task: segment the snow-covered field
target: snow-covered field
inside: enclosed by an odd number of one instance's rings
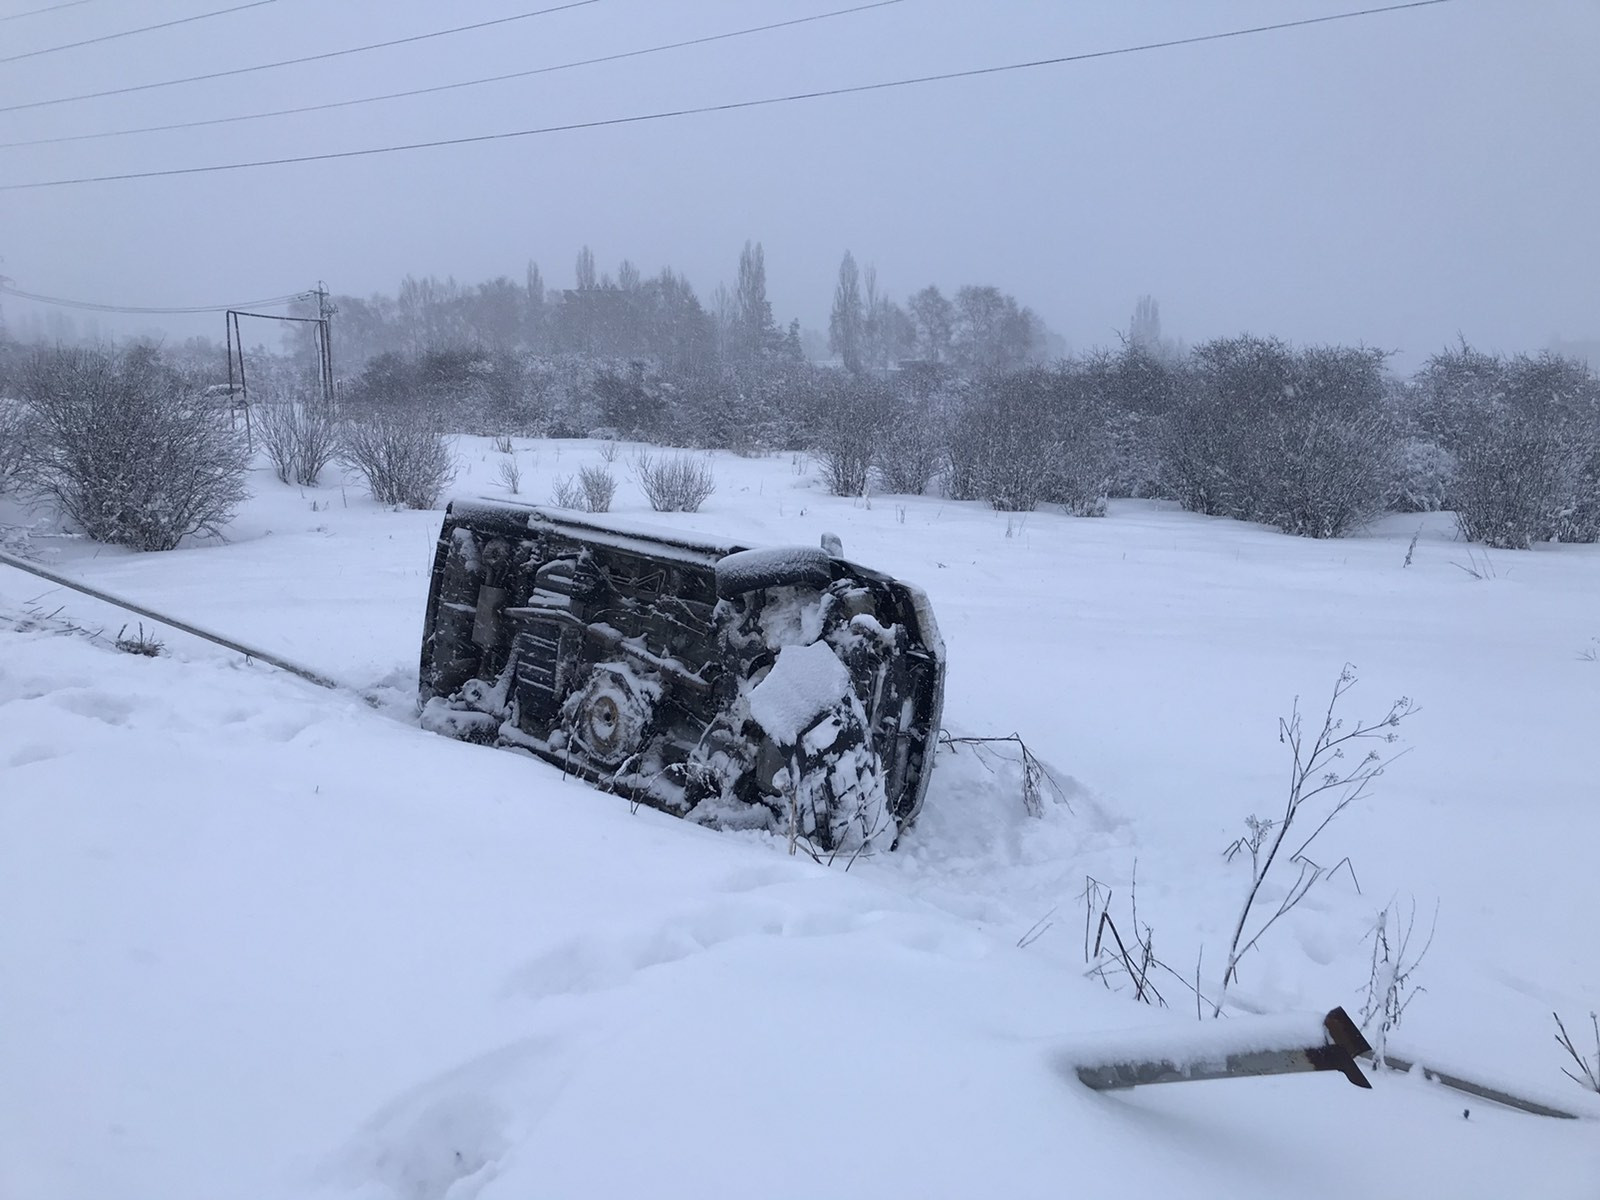
[[[946,724],[955,734],[1019,734],[1061,777],[1065,799],[1027,816],[1014,765],[966,749],[941,755],[923,817],[896,854],[821,867],[762,835],[709,832],[592,791],[527,758],[454,743],[416,729],[409,707],[437,513],[384,512],[353,487],[285,488],[263,470],[227,541],[141,557],[39,533],[29,552],[64,571],[313,665],[365,694],[331,693],[164,629],[168,654],[143,659],[60,629],[63,622],[115,636],[124,615],[0,567],[0,1196],[8,1200],[447,1200],[611,1196],[811,1196],[1582,1197],[1600,1196],[1600,1123],[1527,1117],[1389,1072],[1364,1093],[1327,1074],[1094,1094],[1065,1063],[1100,1033],[1159,1024],[1180,1038],[1195,1022],[1193,996],[1170,975],[1157,980],[1172,1010],[1149,1009],[1084,977],[1085,880],[1116,889],[1113,912],[1126,931],[1131,880],[1159,957],[1213,990],[1249,871],[1221,854],[1252,814],[1277,815],[1290,766],[1276,726],[1297,694],[1316,713],[1346,661],[1360,669],[1344,715],[1377,718],[1402,694],[1421,707],[1399,730],[1410,751],[1318,839],[1319,862],[1348,860],[1244,960],[1238,1011],[1357,1010],[1367,986],[1372,919],[1392,899],[1438,928],[1392,1048],[1582,1107],[1593,1100],[1563,1078],[1550,1011],[1582,1025],[1600,1000],[1600,783],[1600,548],[1567,546],[1489,556],[1454,540],[1449,516],[1391,518],[1365,537],[1320,544],[1145,502],[1114,502],[1108,520],[1008,515],[933,498],[830,499],[803,459],[716,456],[717,491],[700,515],[654,515],[625,480],[617,514],[762,546],[842,535],[847,556],[925,586],[950,648]],[[600,455],[594,442],[518,443],[528,499]],[[458,493],[498,495],[496,453],[463,438]]]

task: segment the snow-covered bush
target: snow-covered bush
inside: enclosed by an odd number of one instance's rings
[[[976,404],[982,449],[980,454],[981,494],[999,511],[1031,511],[1050,493],[1060,462],[1062,440],[1053,409],[1050,372],[1030,370],[988,378],[978,386]]]
[[[1381,411],[1338,412],[1312,399],[1280,428],[1280,440],[1265,457],[1278,484],[1263,491],[1272,500],[1261,515],[1284,532],[1314,538],[1344,537],[1365,527],[1384,510],[1388,484],[1393,474],[1394,434],[1386,416]]]
[[[1078,384],[1093,401],[1099,427],[1105,431],[1109,456],[1108,496],[1150,498],[1161,494],[1160,434],[1163,419],[1172,411],[1174,397],[1183,377],[1184,363],[1174,350],[1128,341],[1117,351],[1092,351],[1073,370]]]
[[[37,353],[22,371],[21,393],[29,415],[28,448],[21,471],[24,486],[47,498],[94,540],[145,550],[172,550],[186,535],[218,532],[245,497],[249,457],[244,438],[232,428],[228,414],[211,407],[149,346],[118,353],[103,350],[59,349]]]
[[[1553,538],[1576,541],[1600,540],[1600,381],[1585,365],[1549,354],[1502,359],[1461,347],[1433,357],[1418,379],[1425,412],[1459,462],[1451,496],[1462,534],[1469,540],[1500,548],[1523,548]]]
[[[1035,368],[980,380],[944,422],[944,479],[946,493],[954,499],[986,499],[1000,511],[1029,511],[1045,501],[1061,504],[1070,514],[1086,516],[1103,515],[1115,467],[1114,413],[1079,365],[1066,364],[1051,369]]]
[[[602,368],[597,371],[592,384],[593,403],[601,419],[601,426],[588,432],[594,438],[603,430],[614,440],[624,432],[637,436],[653,436],[662,430],[672,392],[671,384],[660,377],[659,373],[647,369],[645,363],[634,361],[619,369]]]
[[[988,456],[988,442],[983,418],[973,405],[968,404],[958,408],[946,422],[942,462],[942,474],[945,494],[951,499],[961,501],[982,499]]]
[[[383,504],[418,509],[432,508],[454,476],[455,468],[450,446],[436,421],[424,413],[380,408],[347,418],[341,428],[339,458],[362,474],[373,497]]]
[[[919,495],[923,493],[929,481],[939,470],[944,441],[936,418],[927,404],[907,403],[900,406],[880,435],[874,464],[879,486],[885,493]]]
[[[632,464],[634,477],[655,512],[695,512],[715,489],[714,473],[708,456],[685,453],[657,456],[642,450],[634,456]]]
[[[844,497],[858,497],[866,494],[876,452],[876,436],[874,432],[842,425],[831,430],[817,443],[812,452],[818,467],[818,472],[830,495]]]
[[[1600,542],[1600,435],[1596,435],[1588,457],[1578,473],[1578,484],[1573,502],[1564,507],[1557,520],[1556,536],[1559,541],[1591,543]]]
[[[1054,459],[1049,474],[1044,499],[1062,506],[1071,516],[1102,517],[1117,474],[1123,441],[1121,436],[1129,417],[1118,410],[1111,392],[1099,386],[1100,381],[1088,365],[1074,363],[1061,365],[1046,378],[1046,397],[1054,438]]]
[[[21,402],[0,396],[0,492],[7,490],[21,472],[26,454],[27,440],[26,414]]]
[[[1105,517],[1112,476],[1107,431],[1102,428],[1077,431],[1068,434],[1059,446],[1056,463],[1049,477],[1044,496],[1047,501],[1061,505],[1069,515],[1084,517]]]
[[[1440,443],[1425,437],[1411,437],[1403,440],[1397,450],[1395,476],[1390,486],[1387,507],[1392,511],[1407,513],[1436,512],[1448,507],[1457,468],[1456,457]]]
[[[1320,538],[1344,536],[1359,529],[1382,511],[1393,477],[1397,434],[1387,401],[1382,352],[1362,348],[1314,347],[1296,351],[1277,340],[1243,336],[1198,346],[1164,427],[1162,463],[1164,489],[1189,510],[1273,524],[1287,533]]]
[[[460,344],[445,344],[412,355],[391,350],[371,358],[350,385],[345,398],[350,407],[366,410],[386,407],[434,412],[451,430],[495,434],[511,432],[539,435],[555,426],[552,404],[569,390],[588,390],[588,372],[505,350],[486,350],[465,336]]]
[[[1463,439],[1459,452],[1459,470],[1453,496],[1460,531],[1467,540],[1502,549],[1524,549],[1536,542],[1550,540],[1562,533],[1564,519],[1574,515],[1584,456],[1577,452],[1560,426],[1527,412],[1501,411]]]
[[[819,380],[815,433],[811,442],[811,453],[818,463],[819,473],[831,496],[856,497],[866,493],[882,439],[890,424],[893,401],[887,390],[873,381],[847,376]]]
[[[339,444],[339,423],[330,406],[324,402],[304,401],[266,404],[254,408],[254,431],[281,482],[307,486],[315,485],[321,472],[337,455]]]

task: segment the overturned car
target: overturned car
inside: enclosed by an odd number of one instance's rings
[[[613,792],[704,824],[784,831],[820,850],[892,846],[922,806],[941,719],[944,653],[928,603],[919,589],[839,558],[839,546],[750,549],[639,531],[606,519],[504,502],[455,500],[446,511],[432,570],[421,657],[420,688],[423,726],[457,738],[526,750]]]

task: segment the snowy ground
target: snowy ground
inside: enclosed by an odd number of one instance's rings
[[[1062,1064],[1099,1032],[1163,1022],[1179,1036],[1194,1022],[1193,998],[1169,977],[1166,1014],[1082,979],[1085,877],[1113,886],[1120,923],[1137,862],[1139,914],[1163,959],[1214,984],[1247,870],[1221,857],[1249,814],[1277,812],[1288,766],[1275,726],[1296,694],[1318,705],[1347,660],[1361,668],[1347,715],[1377,717],[1402,693],[1422,707],[1401,729],[1411,750],[1318,842],[1326,862],[1351,859],[1247,959],[1237,1003],[1266,1012],[1360,1006],[1373,915],[1393,897],[1439,924],[1394,1048],[1582,1106],[1587,1098],[1561,1076],[1550,1010],[1576,1021],[1600,1003],[1597,730],[1600,722],[1600,551],[1588,546],[1486,555],[1453,540],[1448,517],[1392,518],[1367,537],[1323,544],[1129,501],[1101,521],[1003,514],[930,498],[829,499],[803,460],[716,458],[718,490],[701,515],[657,516],[624,481],[617,513],[752,544],[809,543],[837,531],[849,556],[924,585],[951,652],[946,724],[956,733],[1017,733],[1061,775],[1068,802],[1027,817],[1011,766],[942,756],[924,816],[899,853],[841,869],[788,858],[773,840],[700,830],[569,783],[543,764],[426,735],[408,719],[435,514],[384,512],[353,488],[290,489],[263,471],[227,542],[140,557],[38,533],[28,552],[98,584],[310,663],[367,694],[333,694],[165,630],[169,654],[146,660],[59,630],[61,621],[117,633],[117,612],[0,567],[0,1197],[33,1200],[218,1200],[225,1197],[451,1200],[619,1195],[784,1196],[1593,1196],[1600,1194],[1600,1124],[1527,1118],[1391,1073],[1365,1093],[1324,1075],[1092,1094]],[[518,444],[529,499],[599,455],[593,442]],[[488,444],[464,438],[458,492],[502,495]]]

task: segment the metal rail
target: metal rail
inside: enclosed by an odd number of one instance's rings
[[[204,640],[232,650],[330,690],[347,691],[352,689],[310,668],[276,654],[225,636],[107,591],[89,585],[24,559],[0,551],[0,564],[27,573]]]
[[[1153,1084],[1336,1070],[1358,1087],[1370,1087],[1356,1060],[1401,1072],[1420,1071],[1425,1079],[1464,1094],[1531,1115],[1561,1119],[1583,1119],[1585,1112],[1552,1105],[1390,1054],[1384,1054],[1382,1063],[1343,1008],[1335,1008],[1324,1016],[1322,1042],[1307,1044],[1303,1034],[1262,1039],[1264,1044],[1245,1051],[1202,1053],[1206,1039],[1178,1035],[1166,1051],[1146,1045],[1137,1053],[1118,1052],[1115,1048],[1075,1063],[1076,1078],[1094,1090],[1118,1090]]]
[[[1581,1119],[1580,1113],[1554,1107],[1528,1098],[1515,1095],[1497,1087],[1477,1082],[1390,1054],[1386,1053],[1382,1065],[1403,1073],[1419,1068],[1426,1079],[1456,1091],[1483,1099],[1527,1114],[1562,1119]]]

